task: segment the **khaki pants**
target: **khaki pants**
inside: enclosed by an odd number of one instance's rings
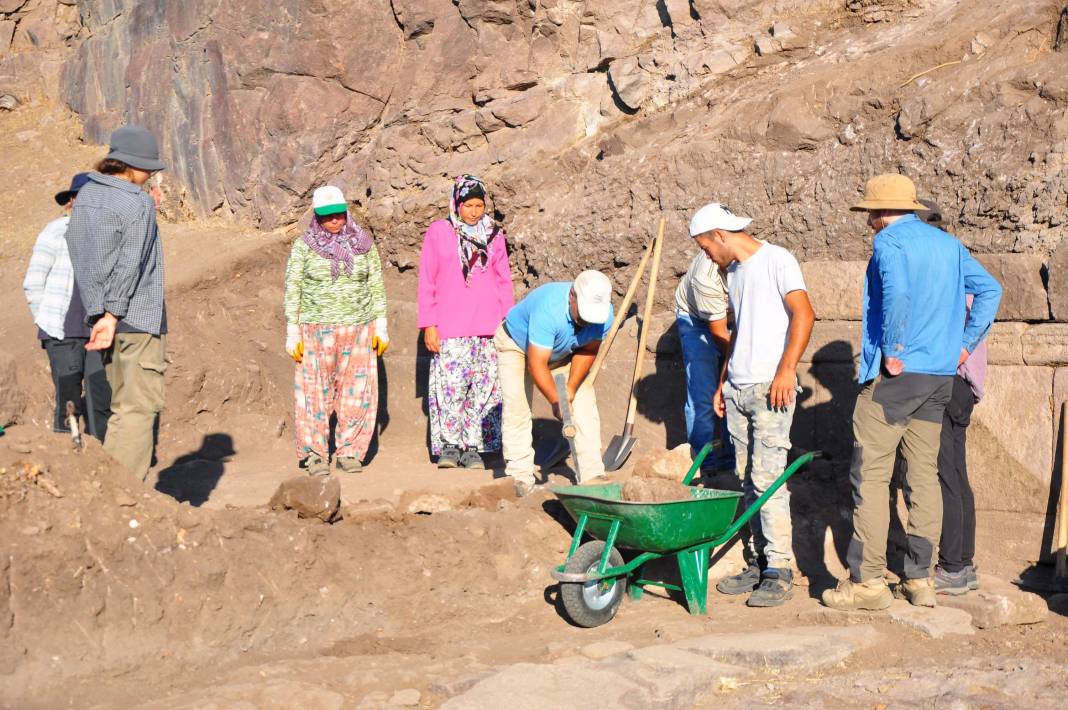
[[[106,354],[106,375],[112,390],[112,411],[103,448],[128,470],[143,481],[147,477],[153,453],[155,420],[164,403],[165,343],[167,337],[140,333],[116,333],[113,348]]]
[[[494,343],[498,357],[498,374],[503,402],[502,429],[502,444],[507,474],[520,481],[533,483],[535,469],[532,436],[532,420],[533,382],[528,370],[526,354],[508,335],[502,323],[495,334]],[[605,474],[601,454],[600,422],[595,393],[592,387],[585,383],[577,391],[572,407],[576,430],[575,443],[579,466],[584,480]],[[550,365],[552,374],[569,373],[569,362]]]
[[[942,503],[937,467],[943,412],[951,394],[953,377],[907,374],[891,378],[880,378],[864,387],[856,402],[853,418],[855,440],[851,473],[854,502],[854,531],[847,555],[852,581],[865,582],[884,577],[890,513],[888,502],[889,490],[899,445],[907,466],[905,484],[908,519],[904,571],[906,579],[930,577],[934,553],[941,533]]]

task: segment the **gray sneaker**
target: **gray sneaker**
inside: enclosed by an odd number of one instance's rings
[[[306,460],[306,471],[309,476],[325,476],[329,475],[330,471],[329,463],[317,454],[310,454]]]
[[[779,606],[792,597],[792,571],[787,569],[767,568],[764,572],[760,584],[747,600],[747,606],[754,607],[768,607]]]
[[[485,465],[481,457],[476,449],[472,447],[465,449],[465,450],[459,459],[459,465],[464,468],[471,469],[485,469]]]
[[[936,567],[933,579],[936,594],[955,595],[953,596],[966,594],[969,590],[967,567],[957,572],[950,572],[940,567]]]
[[[729,595],[735,595],[749,593],[756,589],[761,582],[761,576],[759,568],[754,565],[750,565],[747,569],[738,574],[721,579],[716,585],[716,589],[721,593]]]
[[[974,591],[979,589],[979,582],[977,576],[977,567],[973,565],[967,565],[964,569],[967,574],[967,583],[969,591]]]
[[[437,468],[454,468],[459,466],[461,454],[457,447],[448,446],[444,448],[438,458]]]

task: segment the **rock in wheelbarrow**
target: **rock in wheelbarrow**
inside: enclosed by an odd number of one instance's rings
[[[337,517],[340,505],[341,488],[339,480],[333,476],[322,476],[318,477],[300,476],[283,481],[269,501],[269,507],[273,510],[295,510],[300,518],[317,519],[329,523]]]
[[[692,499],[691,488],[679,482],[658,478],[647,478],[635,477],[623,484],[621,491],[621,497],[623,501],[652,503],[667,502]]]

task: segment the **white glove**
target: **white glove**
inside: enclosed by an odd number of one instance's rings
[[[285,351],[289,354],[291,358],[298,362],[302,359],[302,343],[299,325],[295,324],[287,324],[286,333]]]
[[[386,317],[382,317],[375,320],[374,325],[374,334],[372,346],[380,357],[389,347],[388,323]]]

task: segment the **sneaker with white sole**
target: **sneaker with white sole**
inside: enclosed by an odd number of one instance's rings
[[[437,468],[456,468],[460,463],[461,453],[457,447],[449,446],[445,446],[438,457]]]
[[[469,446],[461,455],[458,462],[460,467],[468,469],[485,469],[485,465],[477,449]]]

